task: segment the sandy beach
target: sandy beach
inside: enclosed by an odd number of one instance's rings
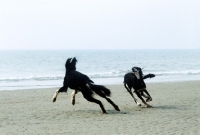
[[[200,81],[188,81],[190,82],[147,83],[147,88],[153,99],[149,104],[153,106],[152,108],[140,107],[137,106],[132,98],[123,86],[123,84],[119,85],[106,85],[111,90],[112,94],[111,98],[119,107],[121,111],[119,112],[114,109],[105,99],[95,96],[96,98],[101,100],[108,114],[101,114],[100,107],[96,104],[86,101],[80,92],[76,96],[76,103],[73,107],[71,103],[71,94],[72,90],[69,89],[67,94],[63,93],[59,94],[56,102],[52,103],[52,97],[56,89],[58,88],[21,90],[7,91],[0,91],[0,135],[50,135],[48,134],[57,135],[74,135],[78,134],[87,135],[137,135],[152,135],[156,134],[177,135],[200,135],[200,107],[199,103],[200,99]],[[137,96],[138,101],[141,102]]]

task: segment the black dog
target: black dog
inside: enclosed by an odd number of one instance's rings
[[[153,101],[152,100],[152,99],[150,95],[146,89],[146,85],[144,81],[144,79],[149,78],[155,77],[155,75],[154,74],[150,74],[143,76],[142,69],[139,67],[134,67],[133,66],[132,71],[133,72],[125,74],[124,79],[124,85],[127,90],[131,95],[134,99],[134,100],[138,106],[142,106],[141,105],[133,95],[131,88],[132,89],[133,87],[135,94],[136,92],[136,94],[148,108],[149,107],[151,106],[145,102]],[[147,98],[146,101],[142,98],[142,96],[146,98]]]
[[[95,85],[93,81],[89,79],[89,77],[77,71],[76,70],[76,63],[77,61],[75,57],[73,58],[68,58],[65,65],[66,69],[66,73],[64,78],[63,87],[56,91],[53,97],[53,102],[55,102],[57,97],[58,93],[63,92],[67,92],[68,87],[75,90],[72,94],[72,103],[74,106],[75,102],[75,94],[79,91],[83,94],[84,98],[91,102],[97,103],[101,107],[102,113],[106,113],[106,111],[104,108],[103,104],[98,100],[94,98],[93,99],[93,94],[95,93],[101,97],[106,99],[115,109],[115,110],[120,111],[118,107],[111,99],[110,99],[106,97],[111,95],[111,94],[110,90],[105,87],[101,85]]]

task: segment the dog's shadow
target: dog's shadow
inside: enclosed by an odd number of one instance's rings
[[[181,108],[177,106],[154,106],[150,108],[155,109],[169,110],[180,110]]]

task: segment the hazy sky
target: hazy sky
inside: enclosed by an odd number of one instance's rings
[[[200,0],[0,0],[0,49],[96,49],[170,49],[200,48]]]

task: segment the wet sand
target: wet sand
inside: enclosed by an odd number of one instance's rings
[[[147,83],[147,88],[154,100],[148,103],[153,106],[152,108],[138,107],[135,103],[133,99],[126,90],[123,85],[106,85],[111,90],[112,94],[111,98],[119,107],[121,111],[119,112],[114,109],[105,99],[95,96],[95,98],[101,100],[108,114],[101,114],[100,108],[97,104],[91,103],[84,99],[81,93],[76,94],[76,103],[73,107],[71,103],[71,94],[72,90],[69,89],[67,94],[63,93],[59,94],[56,102],[52,103],[52,97],[57,88],[24,90],[4,91],[0,91],[0,135],[50,135],[48,134],[57,135],[74,135],[79,134],[84,135],[127,135],[135,135],[133,134],[150,135],[156,134],[163,135],[163,134],[170,135],[200,135],[200,81],[190,81],[188,82]],[[135,95],[140,103],[142,103],[136,95]]]

